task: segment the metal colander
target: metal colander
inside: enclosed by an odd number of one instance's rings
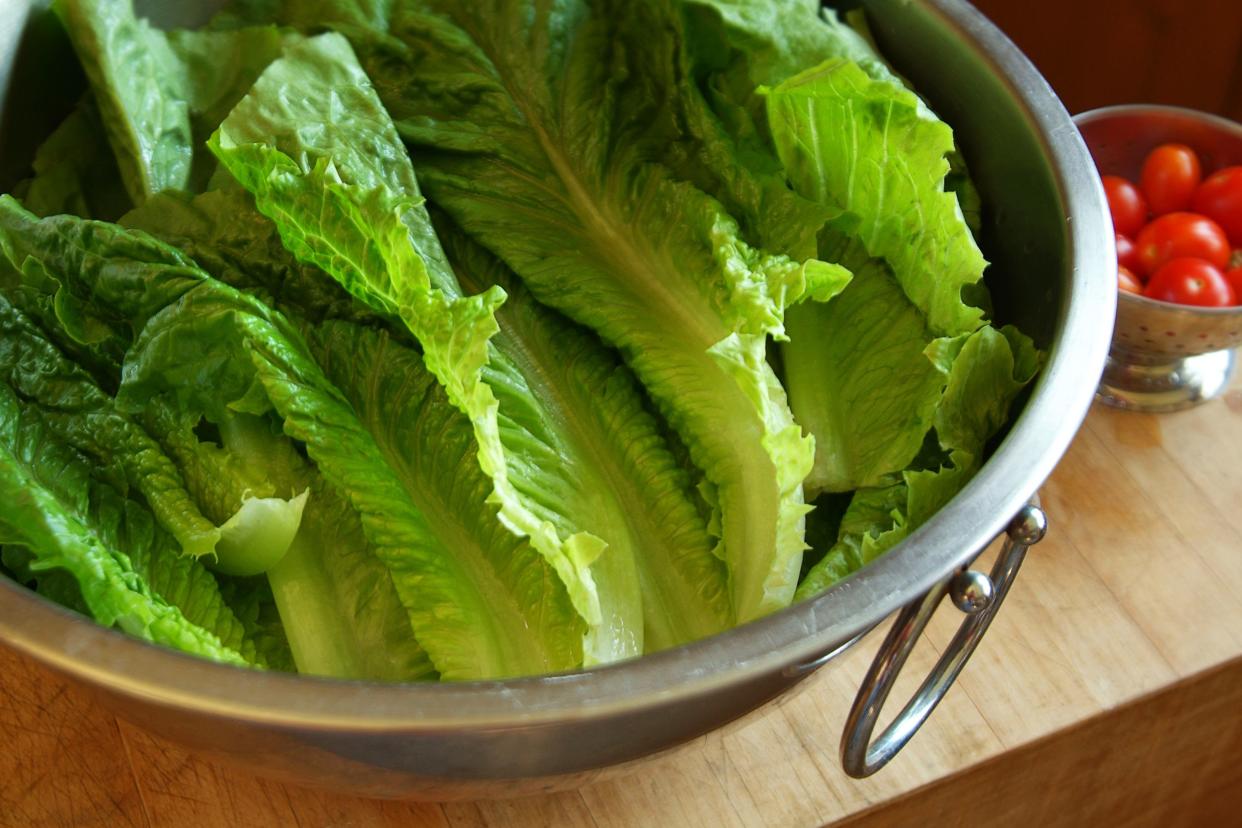
[[[1227,386],[1237,361],[1233,349],[1242,343],[1242,307],[1208,308],[1174,305],[1123,292],[1119,294],[1113,340],[1098,394],[1103,401],[1119,407],[1147,411],[1170,411],[1192,406],[1217,396]],[[1173,141],[1195,148],[1206,172],[1242,163],[1242,124],[1196,111],[1166,106],[1130,105],[1099,109],[1078,115],[1074,119],[1102,174],[1120,175],[1136,182],[1144,158],[1156,146]]]

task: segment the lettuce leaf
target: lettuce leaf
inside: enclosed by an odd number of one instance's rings
[[[393,342],[387,335],[335,321],[312,333],[311,347],[330,379],[339,387],[374,440],[387,465],[421,506],[445,550],[441,555],[474,572],[482,604],[457,601],[452,611],[486,616],[470,621],[480,627],[495,629],[495,652],[453,654],[460,659],[491,656],[507,666],[467,672],[454,668],[454,662],[440,657],[415,618],[415,631],[444,678],[489,677],[560,671],[583,663],[583,627],[556,573],[527,541],[516,537],[496,519],[496,510],[483,505],[491,483],[478,468],[472,429],[466,419],[449,404],[443,391],[414,352]],[[414,612],[434,617],[446,611],[442,603],[421,601]],[[398,579],[405,567],[392,567]],[[329,431],[323,439],[334,439]]]
[[[56,438],[34,406],[23,402],[6,382],[0,385],[0,496],[7,506],[0,514],[0,545],[24,548],[29,573],[65,571],[77,582],[82,604],[103,626],[115,626],[134,636],[222,662],[245,666],[256,659],[253,645],[246,646],[245,631],[224,602],[210,574],[193,559],[181,556],[140,505],[121,496],[109,484],[92,479],[90,466],[79,454]]]
[[[849,278],[842,269],[763,254],[740,241],[736,225],[713,199],[650,161],[662,136],[649,134],[647,114],[659,106],[665,91],[628,87],[617,80],[626,74],[626,49],[610,37],[606,11],[592,17],[583,3],[561,2],[548,9],[528,4],[428,4],[431,14],[405,6],[395,11],[390,33],[374,34],[347,29],[403,137],[413,145],[420,181],[464,229],[516,271],[537,298],[594,329],[619,350],[685,443],[714,488],[735,616],[746,621],[788,604],[799,570],[804,507],[800,484],[811,464],[812,447],[791,418],[783,390],[765,360],[766,339],[782,335],[784,307],[807,296],[829,298]]]
[[[345,495],[359,514],[365,535],[390,574],[416,637],[444,678],[479,678],[553,672],[581,664],[581,629],[561,585],[531,547],[506,531],[489,511],[478,507],[490,485],[477,469],[469,424],[449,405],[415,353],[375,343],[369,359],[358,360],[363,331],[351,331],[343,361],[352,380],[369,365],[368,382],[358,390],[375,395],[348,401],[318,366],[297,330],[277,312],[207,276],[180,254],[141,233],[63,216],[39,220],[2,198],[10,246],[20,249],[51,240],[65,260],[84,265],[56,270],[70,306],[87,303],[99,317],[132,320],[139,333],[131,347],[117,404],[136,411],[154,396],[163,396],[180,409],[201,411],[217,424],[236,412],[259,416],[275,409],[287,435],[304,444],[323,477]],[[369,414],[354,410],[366,401]]]
[[[302,526],[288,554],[266,572],[299,672],[343,678],[388,681],[430,680],[439,677],[429,655],[412,632],[410,619],[390,573],[367,538],[357,512],[344,495],[320,476],[312,484]]]
[[[495,313],[500,329],[493,339],[494,352],[482,376],[498,397],[501,438],[510,456],[518,444],[531,468],[556,470],[557,475],[514,475],[527,496],[554,509],[591,516],[591,525],[609,544],[605,558],[619,548],[633,556],[641,586],[645,650],[649,652],[703,638],[732,626],[725,565],[713,552],[714,543],[693,498],[694,479],[676,460],[630,371],[588,331],[535,301],[511,271],[443,218],[435,224],[463,288],[474,294],[494,286],[504,289],[508,299]],[[567,478],[574,488],[557,488],[557,477]]]
[[[135,15],[132,0],[114,0],[104,3],[81,0],[56,0],[53,7],[63,22],[90,83],[92,93],[42,148],[35,178],[22,194],[29,209],[43,216],[67,211],[85,217],[114,219],[125,210],[114,197],[90,211],[88,201],[112,195],[107,177],[114,165],[102,156],[96,134],[100,126],[112,148],[128,198],[137,206],[159,192],[205,188],[215,166],[211,154],[200,151],[209,136],[264,69],[295,36],[266,25],[226,31],[161,31]]]
[[[503,519],[555,562],[568,560],[580,569],[557,568],[592,628],[585,646],[588,664],[639,654],[648,631],[654,636],[647,648],[662,648],[725,629],[730,618],[722,573],[684,475],[676,466],[630,375],[598,341],[521,293],[520,307],[489,305],[481,351],[468,352],[446,335],[444,318],[455,313],[478,319],[448,263],[420,201],[414,173],[396,133],[343,39],[321,36],[292,51],[269,71],[223,127],[215,146],[225,163],[256,195],[258,206],[274,218],[290,249],[305,261],[318,264],[378,311],[398,315],[420,342],[427,365],[439,377],[458,408],[470,416]],[[290,113],[283,91],[295,78],[304,86],[314,77],[327,91],[297,99],[303,108],[344,95],[354,119],[330,134],[298,135],[297,124],[324,121],[328,112]],[[500,297],[518,286],[501,264],[461,239],[458,271],[480,297]],[[661,585],[643,601],[639,585]],[[387,251],[388,266],[368,252]],[[372,150],[359,156],[357,145]]]
[[[945,191],[944,180],[949,171],[947,156],[954,148],[952,130],[943,122],[927,116],[917,97],[900,85],[871,79],[860,67],[846,60],[833,60],[789,78],[767,93],[768,119],[777,152],[796,191],[813,200],[836,205],[860,219],[854,231],[871,255],[886,260],[910,301],[926,315],[931,331],[948,337],[975,330],[982,323],[982,312],[962,301],[962,288],[979,282],[987,264],[965,222],[955,195]],[[854,140],[807,140],[810,135],[854,135]]]
[[[945,375],[925,352],[932,340],[925,317],[909,302],[887,266],[879,260],[845,253],[856,277],[837,299],[823,306],[808,305],[794,309],[788,317],[792,343],[782,350],[792,406],[817,437],[815,464],[807,483],[809,491],[849,492],[857,488],[882,486],[910,465],[922,446],[945,386]],[[800,346],[800,342],[816,342],[815,348]]]
[[[267,624],[254,623],[263,641],[272,641],[279,616],[289,620],[287,629],[279,628],[280,638],[299,672],[318,675],[400,681],[434,677],[434,668],[413,634],[388,572],[366,540],[357,514],[337,491],[310,468],[288,440],[264,418],[243,414],[228,414],[216,425],[218,441],[200,440],[195,431],[201,412],[175,408],[158,396],[145,401],[144,420],[181,471],[194,498],[214,521],[227,516],[248,516],[253,530],[235,549],[222,549],[217,570],[227,567],[234,573],[266,573],[267,589],[250,586],[265,602],[243,608],[252,616],[266,610]],[[301,519],[292,538],[273,544],[271,536],[287,530],[282,498],[289,498]],[[233,578],[231,583],[249,583],[254,578]]]
[[[209,557],[225,571],[239,572],[233,562],[262,555],[266,560],[278,560],[290,544],[300,519],[302,505],[293,492],[286,498],[245,498],[209,521],[189,494],[179,471],[140,424],[117,407],[114,400],[94,383],[90,376],[60,352],[1,298],[11,314],[4,320],[0,376],[22,395],[40,405],[50,428],[62,439],[112,473],[115,486],[132,487],[142,494],[161,526],[174,536],[187,556]],[[57,228],[81,228],[81,222],[54,218],[36,224],[9,196],[0,200],[0,248],[11,263],[32,274],[34,283],[48,288],[77,280],[65,270],[91,255],[89,237],[73,240],[58,234]],[[107,259],[96,259],[95,267],[108,267]],[[71,301],[60,302],[57,294],[58,309],[70,306]],[[127,333],[113,330],[113,335],[125,339]]]
[[[819,254],[854,269],[856,277],[832,304],[805,304],[789,310],[781,354],[795,415],[817,438],[816,464],[806,483],[809,493],[857,491],[838,531],[838,544],[807,574],[799,598],[819,591],[897,543],[960,490],[982,461],[985,443],[1004,420],[1002,413],[974,430],[970,438],[939,432],[961,401],[946,386],[972,375],[975,406],[1005,411],[1034,370],[1013,366],[1036,361],[1031,343],[1015,331],[982,330],[983,313],[962,298],[986,302],[981,276],[986,265],[959,204],[959,195],[977,213],[977,197],[954,147],[952,133],[885,63],[865,36],[810,0],[761,7],[732,0],[690,0],[681,8],[694,24],[683,45],[685,76],[693,77],[728,136],[753,157],[774,157],[799,198],[821,205],[827,220],[817,228]],[[754,183],[718,175],[712,189],[765,244],[786,250],[791,231],[766,224]],[[814,214],[785,209],[781,215],[814,221]],[[939,459],[924,457],[928,445],[938,448]],[[767,171],[765,164],[751,163],[752,171]],[[1012,372],[1001,370],[1007,352]]]
[[[61,440],[92,459],[108,477],[111,483],[123,491],[129,487],[141,492],[162,525],[177,539],[186,554],[196,557],[212,554],[222,535],[219,529],[203,516],[185,488],[179,472],[141,426],[116,409],[114,401],[96,386],[87,375],[66,359],[29,324],[4,297],[0,295],[0,380],[42,411],[45,424]]]
[[[186,102],[185,80],[164,34],[134,15],[132,0],[97,3],[84,0],[57,0],[52,7],[61,18],[96,96],[103,123],[130,197],[137,205],[158,191],[184,188],[189,180],[193,151],[189,112]]]
[[[208,274],[240,290],[257,295],[268,304],[293,317],[315,323],[331,319],[353,321],[369,325],[386,324],[386,320],[360,303],[319,268],[299,262],[285,249],[275,225],[256,210],[249,192],[235,184],[196,195],[187,193],[161,193],[120,218],[120,225],[149,233],[185,253]],[[391,327],[396,334],[401,326]]]
[[[511,481],[500,433],[495,394],[480,379],[496,324],[493,312],[505,296],[497,289],[472,297],[461,297],[423,209],[412,169],[392,126],[343,38],[326,34],[294,48],[271,68],[226,121],[211,146],[232,174],[255,195],[258,208],[274,220],[287,247],[299,258],[325,269],[355,296],[381,312],[401,318],[419,340],[427,368],[441,381],[452,402],[472,420],[480,448],[479,463],[494,485],[488,500],[500,506],[500,518],[517,534],[528,537],[555,568],[589,627],[586,654],[591,663],[610,661],[642,653],[641,599],[632,560],[615,553],[599,566],[614,575],[607,591],[598,589],[592,565],[599,561],[606,544],[595,534],[575,529],[562,506],[538,511]],[[317,111],[340,95],[345,100],[347,116],[334,119],[332,130],[306,128],[327,120],[327,113]],[[301,168],[290,155],[264,141],[276,142],[313,166]],[[325,86],[321,94],[305,94],[309,78]],[[557,485],[549,500],[574,491],[571,485]],[[356,176],[348,185],[339,177],[340,168]],[[296,85],[300,92],[294,97],[283,93]],[[392,191],[384,182],[392,181],[402,189]]]
[[[1005,426],[1012,404],[1040,368],[1042,357],[1029,339],[1008,325],[998,330],[987,326],[972,334],[952,339],[940,338],[929,349],[931,358],[947,378],[942,400],[934,415],[934,434],[945,459],[929,468],[908,468],[897,483],[875,488],[864,488],[855,493],[841,525],[837,542],[820,563],[813,567],[798,587],[797,600],[812,597],[897,544],[929,519],[966,485],[982,464],[987,443]]]

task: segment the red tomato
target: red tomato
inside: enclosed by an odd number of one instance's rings
[[[1197,189],[1192,200],[1193,209],[1217,222],[1225,231],[1233,245],[1242,247],[1242,166],[1234,166],[1221,169],[1209,176]]]
[[[1164,144],[1151,151],[1144,162],[1140,177],[1140,188],[1153,215],[1157,216],[1189,209],[1194,194],[1201,181],[1201,169],[1199,159],[1193,149],[1181,144]]]
[[[1204,259],[1220,269],[1227,267],[1231,253],[1226,233],[1212,220],[1194,213],[1176,212],[1155,219],[1142,229],[1136,240],[1142,272],[1152,274],[1165,263],[1173,259],[1187,257]]]
[[[1116,233],[1116,246],[1118,262],[1134,274],[1141,274],[1141,264],[1137,247],[1130,237],[1120,233]]]
[[[1233,288],[1218,268],[1199,258],[1177,258],[1168,262],[1153,274],[1143,294],[1150,298],[1179,304],[1216,307],[1236,304],[1237,297]]]
[[[1133,237],[1146,223],[1148,207],[1143,195],[1135,185],[1126,179],[1118,176],[1104,175],[1102,179],[1115,231]]]
[[[1138,294],[1143,294],[1143,285],[1135,275],[1125,265],[1119,265],[1118,270],[1118,286],[1120,290]]]
[[[1233,289],[1235,294],[1235,304],[1242,304],[1242,266],[1238,266],[1226,271],[1224,275],[1225,279]]]

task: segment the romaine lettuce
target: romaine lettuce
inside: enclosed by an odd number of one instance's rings
[[[585,3],[561,2],[548,9],[531,3],[404,3],[384,38],[346,29],[403,137],[412,145],[420,182],[457,223],[512,268],[537,298],[592,328],[620,351],[705,473],[717,506],[734,613],[743,622],[787,605],[797,581],[805,507],[800,486],[814,457],[812,443],[794,422],[781,385],[765,359],[766,339],[783,335],[783,310],[803,298],[828,299],[848,281],[844,269],[765,253],[746,244],[718,202],[655,162],[666,138],[650,124],[668,90],[626,85],[628,50],[610,31],[608,9],[595,14]]]
[[[947,128],[876,52],[857,13],[841,19],[814,0],[479,0],[237,0],[204,31],[161,31],[134,15],[132,1],[54,0],[91,87],[38,153],[31,176],[0,204],[0,571],[65,606],[148,639],[234,664],[381,681],[488,679],[580,669],[686,643],[815,595],[903,540],[968,483],[1041,358],[1022,333],[988,324],[976,196]]]
[[[322,36],[305,42],[271,67],[225,124],[213,145],[226,166],[254,193],[259,207],[273,217],[288,247],[303,261],[319,265],[374,310],[400,318],[421,344],[425,362],[474,427],[484,471],[492,478],[500,516],[553,562],[590,627],[586,648],[588,664],[641,654],[647,629],[655,636],[653,646],[663,648],[724,629],[730,620],[723,574],[713,557],[706,529],[690,502],[689,486],[673,463],[630,375],[592,336],[536,305],[522,290],[518,307],[507,313],[497,300],[518,285],[500,264],[465,242],[458,244],[458,269],[478,292],[466,298],[423,207],[412,167],[390,121],[343,38]],[[350,119],[335,119],[332,129],[302,135],[299,124],[326,122],[335,99],[349,100]],[[660,583],[674,600],[643,601],[640,584]],[[290,79],[323,91],[289,100]],[[474,343],[462,333],[478,325]]]
[[[261,415],[274,410],[288,436],[303,444],[325,479],[348,497],[379,560],[388,568],[416,638],[444,678],[483,678],[565,670],[582,663],[581,628],[561,586],[528,544],[509,533],[483,505],[489,485],[476,466],[469,424],[453,410],[417,355],[361,328],[354,333],[320,356],[342,366],[337,383],[356,383],[348,396],[327,377],[295,327],[275,310],[210,278],[165,245],[136,232],[64,216],[38,220],[7,198],[0,198],[0,237],[51,269],[68,293],[91,298],[90,307],[102,316],[135,320],[139,333],[130,348],[117,405],[136,411],[157,395],[220,424],[236,413]],[[44,242],[53,246],[36,259]]]

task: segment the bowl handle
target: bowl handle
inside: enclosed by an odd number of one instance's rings
[[[920,728],[948,690],[975,649],[1003,601],[1030,546],[1042,540],[1046,530],[1046,517],[1035,498],[1021,509],[1007,527],[1005,544],[989,575],[964,568],[939,583],[902,610],[880,648],[858,692],[846,722],[841,745],[841,759],[846,773],[855,778],[869,777],[890,761]],[[955,605],[967,616],[925,681],[904,708],[873,743],[872,736],[880,712],[899,673],[920,636],[945,594],[950,594]]]

